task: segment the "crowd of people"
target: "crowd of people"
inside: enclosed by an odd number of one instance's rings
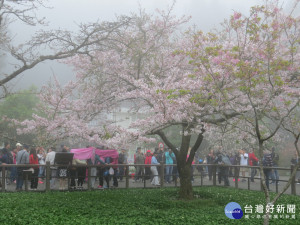
[[[218,164],[218,180],[220,184],[223,180],[225,186],[229,186],[229,181],[228,177],[236,177],[233,171],[235,169],[229,165],[239,165],[244,167],[238,167],[237,176],[242,178],[241,182],[246,182],[246,174],[247,172],[251,182],[255,182],[255,177],[257,174],[257,168],[250,168],[250,172],[246,166],[259,166],[259,160],[256,156],[253,149],[250,149],[248,153],[244,150],[239,150],[235,153],[229,153],[229,154],[225,151],[220,150],[215,153],[215,151],[211,149],[204,162],[208,164]],[[273,147],[271,151],[267,150],[264,151],[262,162],[264,167],[269,167],[264,169],[266,185],[269,190],[269,180],[271,180],[271,184],[275,183],[279,184],[279,175],[277,169],[279,162],[279,156],[274,147]],[[213,167],[209,166],[208,165],[207,170],[209,180],[212,180],[212,171]],[[235,178],[232,180],[235,181]],[[237,180],[240,181],[240,179]]]
[[[22,190],[24,181],[24,171],[31,171],[30,188],[36,190],[39,184],[45,183],[45,164],[49,160],[51,175],[50,186],[51,190],[56,188],[56,180],[59,179],[59,190],[73,189],[83,189],[83,185],[87,180],[87,169],[86,165],[101,165],[96,167],[91,167],[90,175],[91,187],[100,189],[109,188],[112,179],[112,187],[118,187],[118,183],[124,181],[129,155],[127,150],[123,149],[119,152],[118,157],[117,165],[113,165],[111,156],[103,158],[96,154],[94,158],[84,160],[74,159],[71,164],[67,165],[54,166],[57,149],[51,146],[47,151],[41,147],[31,147],[17,143],[13,149],[8,142],[4,147],[0,152],[0,162],[2,165],[9,164],[28,164],[31,166],[25,167],[6,167],[6,174],[7,182],[1,185],[11,185],[15,183],[17,192]],[[220,149],[217,152],[211,149],[206,157],[202,158],[196,156],[192,163],[197,165],[191,166],[191,182],[194,182],[194,168],[198,169],[202,176],[207,176],[209,180],[212,180],[213,172],[213,167],[208,165],[218,165],[217,170],[219,185],[223,180],[225,187],[230,185],[229,177],[232,177],[234,182],[237,176],[241,178],[241,182],[245,182],[247,172],[251,182],[255,182],[255,177],[257,174],[257,168],[238,167],[238,171],[229,165],[256,166],[259,164],[259,160],[256,156],[253,150],[246,151],[241,149],[235,153],[228,154]],[[159,186],[163,178],[165,183],[178,182],[179,177],[176,158],[171,149],[160,147],[153,151],[147,150],[144,154],[141,147],[138,147],[134,155],[134,163],[135,171],[131,173],[134,182],[140,182],[150,180],[151,184],[155,186]],[[277,169],[279,165],[279,156],[273,147],[271,151],[265,150],[262,162],[264,167],[270,167],[264,169],[267,189],[269,189],[269,179],[273,183],[279,183],[279,175]],[[70,153],[70,148],[62,144],[60,152]],[[296,155],[292,158],[291,163],[295,165],[298,163],[298,156]],[[164,164],[164,170],[162,175],[160,164]],[[95,185],[98,178],[99,184]],[[70,179],[70,184],[67,183]],[[187,158],[189,157],[189,152]]]
[[[164,149],[163,147],[157,148],[152,152],[151,150],[147,150],[145,155],[141,150],[141,147],[138,147],[134,155],[134,159],[135,169],[134,178],[133,182],[141,182],[150,179],[152,185],[156,186],[160,186],[160,180],[163,179],[165,183],[171,183],[179,177],[177,167],[173,165],[177,163],[175,155],[170,149]],[[162,177],[160,169],[160,164],[164,164],[164,177]]]

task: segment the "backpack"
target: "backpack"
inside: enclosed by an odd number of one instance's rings
[[[230,160],[228,156],[224,155],[223,154],[222,159],[223,164],[228,165],[232,165]]]
[[[7,151],[4,150],[6,149],[1,149],[0,159],[2,162],[3,163],[9,164],[13,164],[13,157],[11,153]]]
[[[263,166],[266,167],[271,167],[272,165],[272,159],[271,155],[264,155],[263,160]]]

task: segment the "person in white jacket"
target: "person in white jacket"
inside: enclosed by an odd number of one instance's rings
[[[153,177],[153,179],[151,183],[153,185],[158,186],[160,185],[159,180],[158,172],[157,169],[157,165],[161,164],[157,161],[157,154],[158,156],[157,152],[154,152],[154,155],[152,156],[151,163],[151,170]]]
[[[54,162],[56,153],[56,149],[55,147],[51,147],[49,150],[49,152],[47,153],[45,161],[47,162],[48,160],[50,163],[50,165],[54,165]],[[51,166],[50,169],[51,169],[51,173],[50,188],[53,189],[55,188],[56,179],[57,175],[57,168],[53,166]]]

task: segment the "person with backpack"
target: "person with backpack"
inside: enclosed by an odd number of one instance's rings
[[[278,179],[279,181],[279,175],[277,169],[277,168],[279,164],[279,155],[275,152],[275,148],[273,146],[272,148],[272,152],[271,154],[273,162],[273,171],[271,173],[271,177],[272,181],[271,184],[275,184],[273,183],[279,184]]]
[[[219,169],[218,178],[219,184],[221,184],[221,181],[224,180],[224,186],[230,186],[228,177],[229,175],[229,165],[231,165],[231,163],[228,155],[224,152],[218,152],[214,162],[215,163],[219,165]]]
[[[2,150],[1,148],[0,157],[1,164],[13,164],[13,158],[11,154],[9,148],[10,150],[10,143],[6,142],[5,141],[4,147]]]
[[[17,154],[16,159],[16,163],[17,165],[22,164],[29,164],[29,159],[28,146],[26,145],[24,145],[24,149],[19,151]],[[17,176],[16,189],[17,191],[21,191],[22,190],[23,182],[23,170],[28,168],[24,167],[17,167]]]
[[[270,191],[269,184],[269,180],[271,176],[272,168],[269,167],[273,167],[273,162],[271,152],[269,150],[265,150],[264,152],[263,161],[263,165],[264,167],[268,167],[269,168],[264,168],[263,171],[265,175],[265,182],[268,190]]]
[[[105,163],[104,161],[100,159],[99,155],[95,154],[95,149],[93,149],[93,157],[87,160],[87,164],[90,165],[95,165],[93,166],[100,165],[104,165]],[[91,183],[91,187],[94,188],[97,174],[97,169],[100,167],[91,167],[91,179],[90,177]]]
[[[108,166],[104,166],[106,167],[99,167],[99,184],[98,189],[109,188],[109,184],[110,176],[109,171],[110,167]],[[103,159],[105,160],[104,161],[105,165],[109,165],[110,164],[112,160],[111,161],[111,157],[107,157]],[[106,182],[106,186],[103,185],[104,181],[104,178]]]

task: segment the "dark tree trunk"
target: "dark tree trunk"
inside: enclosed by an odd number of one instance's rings
[[[191,166],[186,164],[184,165],[179,165],[178,163],[178,169],[180,180],[180,184],[179,197],[180,199],[189,200],[193,199],[193,190],[191,180]]]
[[[181,137],[182,139],[180,150],[178,151],[174,145],[168,140],[163,131],[160,130],[155,133],[159,135],[169,148],[171,148],[175,155],[177,160],[177,168],[179,173],[180,183],[179,197],[180,199],[189,200],[193,199],[193,189],[191,179],[191,167],[195,154],[202,142],[203,138],[203,133],[198,134],[197,140],[196,141],[191,149],[191,150],[188,158],[188,151],[190,147],[190,145],[191,135],[183,135],[183,133]]]

